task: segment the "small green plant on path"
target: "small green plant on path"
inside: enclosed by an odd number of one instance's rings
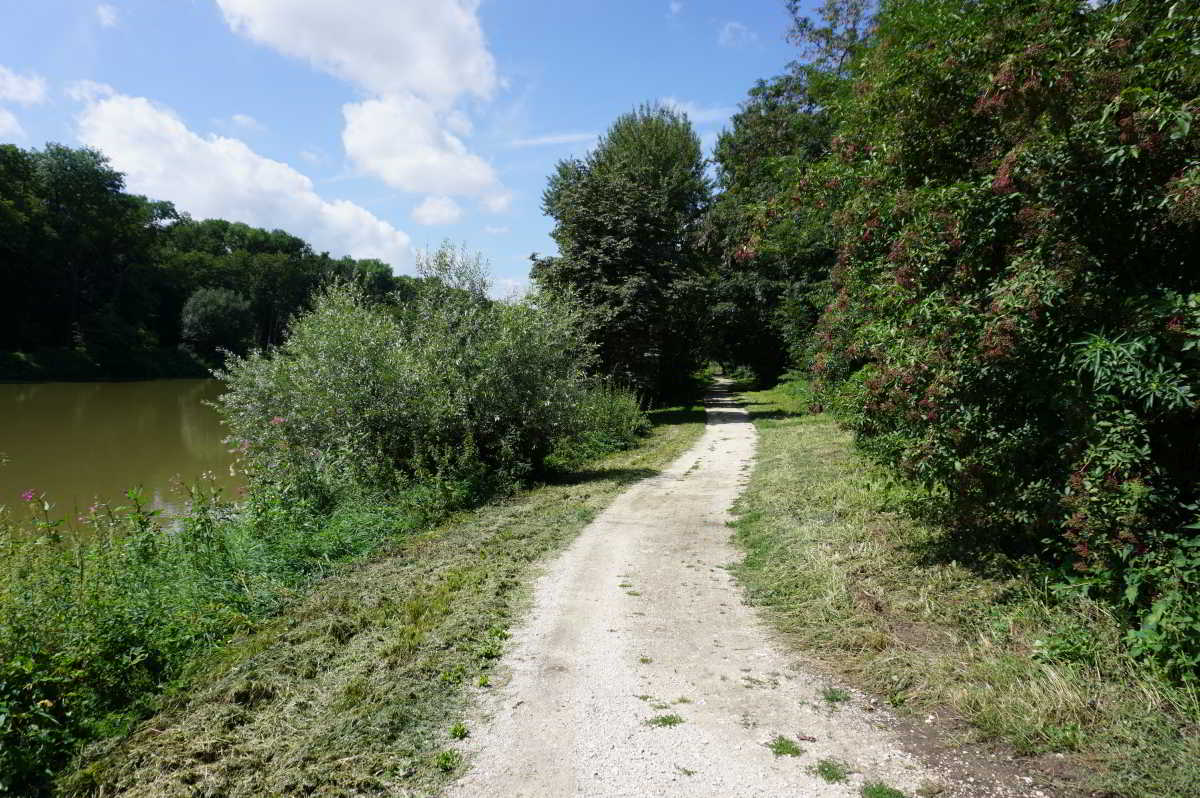
[[[825,702],[831,705],[837,705],[849,701],[851,697],[850,692],[842,688],[827,688],[822,692],[822,697]]]
[[[643,655],[639,657],[639,664],[650,664],[654,661],[651,657]]]
[[[450,728],[450,734],[451,738],[461,740],[469,736],[469,731],[465,724],[461,722],[457,722]]]
[[[836,759],[826,758],[818,761],[815,765],[810,768],[810,772],[818,776],[827,782],[832,783],[846,782],[851,771],[850,766],[846,763]]]
[[[872,782],[864,785],[861,791],[862,798],[908,798],[905,794],[898,790],[880,782]]]
[[[672,727],[677,726],[685,722],[680,715],[672,713],[673,714],[667,714],[655,716],[646,721],[647,725],[654,727]]]
[[[779,735],[766,745],[776,757],[786,756],[795,757],[801,756],[804,752],[796,742],[782,735]]]
[[[458,768],[462,761],[462,757],[459,752],[452,750],[441,751],[437,756],[435,762],[437,769],[448,774]]]

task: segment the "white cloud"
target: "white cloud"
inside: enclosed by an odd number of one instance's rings
[[[445,196],[429,196],[411,212],[411,217],[418,223],[424,225],[441,225],[455,223],[462,217],[462,208],[452,199]]]
[[[679,113],[685,113],[693,124],[700,125],[723,122],[727,120],[738,110],[734,107],[716,106],[710,106],[706,107],[697,103],[668,96],[661,99],[663,105]]]
[[[26,105],[38,104],[44,102],[46,98],[46,84],[43,78],[36,75],[22,76],[0,64],[0,99]]]
[[[757,34],[744,24],[736,21],[724,22],[718,33],[718,43],[724,47],[735,47],[753,44],[758,38]]]
[[[498,226],[486,225],[483,229],[486,234],[493,235],[499,235],[508,234],[511,229],[507,226]]]
[[[324,0],[216,0],[233,30],[289,55],[302,58],[377,95],[412,93],[438,103],[443,108],[465,92],[487,99],[497,85],[495,61],[487,47],[477,13],[479,0],[357,0],[341,3]]]
[[[200,218],[220,217],[262,227],[285,229],[310,241],[316,250],[326,250],[337,257],[346,254],[361,258],[376,258],[391,263],[397,272],[411,265],[413,257],[409,236],[360,206],[345,200],[326,200],[317,194],[310,179],[288,165],[259,155],[240,140],[214,135],[202,136],[190,130],[172,111],[142,98],[117,94],[90,101],[78,118],[78,136],[84,144],[103,150],[117,169],[125,173],[129,190],[174,202],[179,209]]]
[[[489,195],[500,190],[499,179],[490,164],[468,151],[461,139],[443,128],[439,115],[432,105],[411,94],[343,105],[346,123],[343,133],[343,145],[352,162],[364,172],[378,177],[391,186],[407,191],[448,195]]]
[[[97,6],[96,11],[101,26],[106,27],[115,27],[119,21],[119,14],[117,9],[113,5],[102,3]]]
[[[68,85],[65,92],[69,98],[81,102],[92,103],[104,98],[113,96],[117,93],[115,89],[107,84],[89,80],[79,80]]]
[[[12,112],[4,108],[0,108],[0,138],[16,139],[25,137],[25,131],[16,117]]]
[[[342,107],[345,123],[342,139],[348,158],[358,170],[405,191],[447,196],[475,196],[490,207],[506,204],[506,192],[490,163],[470,151],[462,139],[472,132],[471,120],[455,105],[468,95],[487,101],[502,84],[477,15],[479,0],[360,0],[339,4],[328,0],[216,0],[232,30],[290,56],[300,58],[361,88],[368,98]]]
[[[229,118],[233,124],[239,127],[252,132],[259,133],[263,132],[267,129],[263,124],[253,117],[246,114],[236,113]]]
[[[669,4],[669,10],[671,15],[676,16],[682,12],[684,5],[680,0],[672,0]]]
[[[481,200],[482,207],[488,211],[494,213],[501,213],[505,212],[510,208],[513,197],[512,193],[506,190],[501,190],[485,196]]]
[[[537,137],[517,139],[509,143],[509,147],[522,148],[588,142],[598,138],[596,133],[562,133],[560,134],[550,134]]]

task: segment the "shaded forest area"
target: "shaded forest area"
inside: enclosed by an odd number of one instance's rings
[[[195,221],[169,204],[126,193],[123,178],[100,152],[51,144],[38,151],[0,144],[0,258],[7,286],[0,296],[0,379],[130,379],[170,376],[203,376],[221,360],[220,349],[239,352],[280,343],[291,317],[308,306],[315,290],[333,278],[355,283],[372,297],[412,294],[415,278],[393,276],[390,265],[374,260],[337,259],[314,251],[304,240],[280,230],[269,231],[218,219]]]

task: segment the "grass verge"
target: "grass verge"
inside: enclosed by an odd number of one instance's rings
[[[805,652],[856,685],[887,698],[893,706],[906,710],[947,709],[972,724],[981,737],[1003,741],[1029,757],[1062,752],[1073,765],[1070,788],[1132,798],[1182,798],[1193,795],[1200,780],[1200,697],[1195,689],[1172,684],[1150,666],[1130,658],[1121,644],[1120,626],[1102,606],[1054,594],[1034,569],[1015,564],[1002,568],[958,555],[944,531],[916,521],[898,510],[905,493],[854,451],[850,436],[827,415],[807,413],[811,401],[802,382],[785,382],[772,389],[744,394],[760,435],[757,463],[748,489],[739,502],[736,539],[747,555],[738,573],[753,602],[769,608],[769,617]]]
[[[651,414],[654,429],[638,448],[608,456],[573,476],[454,518],[434,529],[397,540],[364,564],[345,568],[319,583],[310,594],[264,628],[238,640],[202,662],[157,714],[131,734],[93,746],[79,766],[59,784],[62,795],[148,796],[207,795],[223,796],[373,794],[428,795],[460,772],[463,760],[449,746],[465,714],[468,685],[486,685],[488,672],[502,653],[509,626],[528,598],[528,585],[534,563],[565,546],[595,514],[632,482],[652,474],[686,450],[702,432],[705,414],[699,408],[675,408]]]

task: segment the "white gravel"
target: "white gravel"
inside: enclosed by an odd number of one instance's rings
[[[508,674],[503,683],[480,693],[480,713],[462,747],[472,767],[447,793],[453,797],[656,796],[858,796],[865,781],[881,781],[914,797],[921,783],[944,781],[901,750],[894,735],[856,701],[834,709],[821,697],[829,681],[805,672],[774,641],[726,569],[739,556],[730,543],[729,508],[744,485],[754,456],[756,433],[745,411],[719,391],[707,399],[708,426],[699,442],[661,474],[634,485],[596,518],[537,581],[532,611],[516,631],[498,673]],[[856,770],[845,783],[829,784],[809,771],[822,758],[844,759]],[[766,745],[780,734],[803,748],[801,756],[776,756]],[[647,725],[650,718],[676,713],[684,722],[671,728]]]

